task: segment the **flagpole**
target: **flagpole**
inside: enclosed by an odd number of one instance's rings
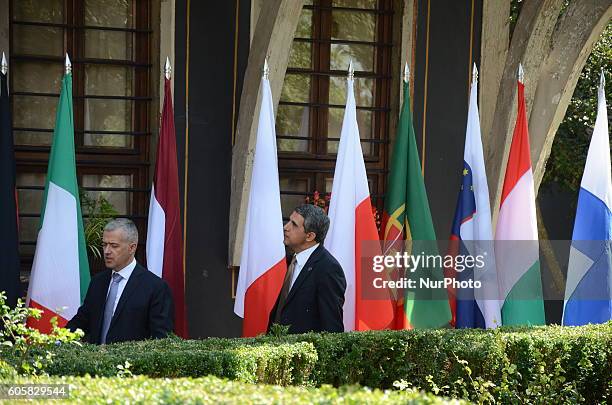
[[[8,72],[8,64],[4,52],[2,52],[2,59],[1,66],[0,70],[2,74],[6,75]]]
[[[170,62],[169,57],[167,57],[164,70],[165,76],[166,79],[169,80],[171,79],[172,68]]]
[[[72,70],[72,66],[68,53],[66,53],[65,64],[65,73],[66,75],[71,74]]]

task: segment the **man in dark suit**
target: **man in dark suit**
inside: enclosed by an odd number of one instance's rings
[[[135,256],[138,240],[138,230],[131,220],[120,218],[111,221],[105,226],[103,236],[103,248],[105,265],[109,269],[94,276],[90,283],[84,302],[74,317],[68,323],[66,327],[73,331],[79,328],[85,332],[85,338],[89,343],[102,344],[166,337],[173,329],[173,303],[169,287],[166,282],[136,262]]]
[[[321,208],[310,204],[305,204],[295,209],[284,228],[284,244],[294,252],[280,293],[275,305],[270,314],[269,326],[275,323],[289,326],[289,333],[302,333],[310,331],[318,331],[340,332],[344,331],[343,320],[343,309],[346,281],[343,270],[337,260],[322,245],[329,227],[329,219]]]

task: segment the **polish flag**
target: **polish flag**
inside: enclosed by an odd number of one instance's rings
[[[164,86],[164,99],[161,122],[161,126],[157,149],[157,156],[154,179],[152,187],[149,210],[147,242],[146,241],[147,266],[149,270],[166,281],[171,289],[174,302],[174,317],[175,333],[184,338],[188,337],[184,291],[183,247],[178,178],[178,171],[175,129],[171,89],[169,59],[166,63],[166,74]]]
[[[262,82],[262,96],[248,205],[234,312],[243,319],[243,337],[255,336],[266,332],[270,313],[280,292],[287,268],[285,258],[285,253],[278,170],[274,114],[271,90],[267,74],[268,69],[266,60]]]
[[[350,64],[347,82],[347,99],[334,175],[329,212],[330,228],[325,241],[325,246],[341,265],[345,274],[347,284],[343,318],[345,331],[358,330],[377,330],[389,328],[393,320],[394,308],[387,292],[375,291],[371,280],[379,275],[372,271],[372,255],[382,255],[378,233],[374,219],[357,122],[352,63]]]

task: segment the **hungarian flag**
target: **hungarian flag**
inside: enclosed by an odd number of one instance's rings
[[[63,326],[75,315],[85,296],[90,280],[89,266],[87,258],[76,172],[73,117],[71,65],[67,55],[66,60],[66,73],[63,77],[49,161],[43,200],[40,225],[28,292],[28,306],[42,310],[43,314],[40,320],[28,319],[28,325],[44,332],[51,332],[50,318],[57,316],[59,326]]]
[[[373,278],[379,276],[373,272],[373,255],[381,255],[381,251],[378,234],[373,214],[356,116],[356,107],[353,87],[352,69],[351,65],[347,86],[347,99],[334,175],[329,211],[330,228],[325,241],[325,246],[341,265],[344,271],[347,283],[343,317],[345,331],[358,330],[378,330],[392,327],[393,317],[393,306],[387,291],[374,291],[372,284]]]
[[[15,164],[11,118],[6,69],[7,63],[3,52],[2,57],[3,71],[0,75],[0,224],[0,243],[3,247],[3,252],[0,256],[0,291],[5,291],[8,305],[13,307],[20,296],[19,274],[20,268],[18,242],[18,221],[16,197],[15,182],[16,169]]]
[[[395,241],[402,240],[412,241],[406,244],[405,249],[408,254],[424,254],[437,255],[436,237],[421,169],[410,107],[410,98],[407,65],[403,88],[404,99],[400,114],[397,132],[394,143],[381,232],[384,230],[385,250],[386,254],[393,254],[393,251],[404,249]],[[406,277],[415,280],[418,289],[405,288],[405,298],[397,300],[400,306],[395,312],[396,317],[394,326],[398,329],[408,329],[446,326],[452,318],[446,291],[442,288],[431,289],[426,286],[421,288],[419,284],[420,279],[434,281],[441,281],[443,277],[442,268],[420,268],[406,272]]]
[[[453,310],[453,325],[458,328],[494,328],[501,325],[501,317],[498,298],[498,282],[495,263],[489,194],[482,144],[477,99],[477,91],[478,83],[476,66],[474,65],[470,93],[461,184],[451,231],[450,244],[456,253],[464,256],[479,257],[483,266],[466,266],[462,263],[460,269],[456,264],[451,271],[458,281],[477,281],[481,283],[481,288],[455,288],[451,303]]]
[[[270,313],[280,292],[287,269],[285,254],[282,213],[281,208],[274,114],[272,96],[269,81],[267,77],[267,61],[261,84],[262,95],[248,204],[234,311],[238,316],[243,318],[243,337],[252,337],[266,332]]]
[[[531,161],[523,79],[523,68],[519,65],[518,96],[518,112],[506,169],[495,236],[495,251],[499,283],[500,297],[503,301],[501,312],[503,325],[536,325],[545,323],[540,266],[534,185]]]
[[[162,113],[160,133],[157,148],[157,157],[155,171],[150,200],[146,249],[147,257],[147,266],[149,270],[166,281],[171,289],[174,302],[174,317],[175,333],[184,338],[188,336],[184,290],[183,248],[178,177],[176,138],[172,102],[171,85],[169,74],[169,61],[166,65],[167,73],[164,85],[164,100]]]
[[[612,319],[612,190],[610,150],[604,76],[602,71],[599,88],[597,116],[589,148],[579,194],[571,247],[566,287],[563,317],[563,325],[582,325],[590,323],[604,323]]]

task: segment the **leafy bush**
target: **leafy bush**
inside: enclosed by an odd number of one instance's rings
[[[355,403],[398,404],[429,404],[464,403],[457,401],[449,401],[427,393],[371,390],[353,386],[338,389],[328,386],[319,388],[287,387],[248,384],[216,378],[211,376],[197,379],[182,378],[178,379],[153,379],[140,376],[131,378],[51,377],[32,379],[18,378],[10,380],[11,383],[70,384],[69,398],[64,402],[83,404],[96,404],[100,403],[113,404],[135,403],[200,404],[232,403],[247,404],[276,404],[280,403],[303,404],[336,404]]]
[[[497,330],[441,330],[329,333],[235,339],[180,340],[176,338],[102,346],[85,345],[81,348],[59,347],[54,350],[55,360],[47,369],[53,375],[85,375],[116,376],[127,360],[130,365],[128,375],[144,374],[155,377],[197,377],[209,374],[245,382],[287,385],[359,385],[388,390],[395,386],[412,390],[423,390],[478,402],[545,402],[549,403],[578,402],[598,403],[612,400],[612,322],[606,324],[577,327],[548,326],[527,328],[501,328]]]
[[[44,334],[33,328],[27,326],[26,322],[28,318],[41,319],[42,310],[25,307],[24,303],[20,298],[14,308],[10,308],[6,303],[6,295],[4,291],[0,291],[0,358],[5,360],[0,360],[0,376],[10,374],[16,370],[24,374],[34,374],[44,373],[46,367],[52,362],[53,356],[52,348],[62,344],[79,345],[78,339],[83,336],[83,332],[73,333],[66,329],[57,327],[57,317],[51,318],[52,330],[50,334]]]
[[[57,360],[47,368],[50,375],[79,375],[116,376],[117,366],[129,361],[131,374],[142,374],[154,377],[198,377],[210,374],[244,382],[286,385],[292,384],[299,385],[307,385],[317,360],[317,355],[312,344],[305,342],[299,342],[287,344],[271,344],[243,345],[241,339],[214,339],[185,341],[175,337],[166,339],[98,346],[86,344],[78,350],[65,347],[56,347]]]

